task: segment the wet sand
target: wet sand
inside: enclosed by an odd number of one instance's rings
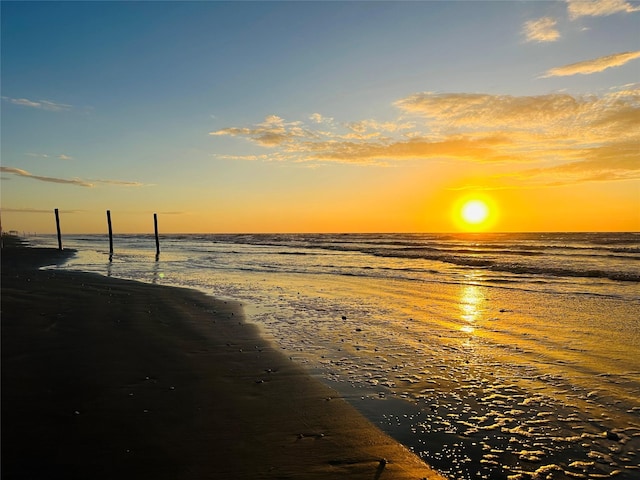
[[[241,305],[217,300],[191,290],[143,284],[88,274],[36,269],[63,260],[67,252],[13,246],[8,242],[2,252],[2,479],[149,478],[159,479],[352,478],[434,479],[442,478],[407,449],[381,432],[332,390],[315,379],[258,335],[257,328],[244,322]]]

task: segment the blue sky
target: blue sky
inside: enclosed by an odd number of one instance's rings
[[[135,232],[151,212],[160,211],[165,227],[173,231],[413,231],[453,229],[449,213],[438,213],[433,223],[425,221],[435,211],[447,211],[457,192],[490,191],[504,211],[498,229],[640,229],[638,171],[640,160],[631,147],[638,139],[638,83],[640,79],[640,3],[619,0],[601,2],[482,2],[2,2],[2,223],[20,230],[52,230],[48,211],[60,207],[73,231],[101,231],[105,208],[120,213],[122,229]],[[596,196],[616,208],[596,208],[597,220],[571,207],[571,202],[591,200]],[[549,199],[567,204],[557,218],[544,222]],[[581,134],[615,117],[617,122],[590,140]],[[582,154],[593,148],[623,153],[610,157]],[[602,216],[623,215],[619,223],[601,224]]]

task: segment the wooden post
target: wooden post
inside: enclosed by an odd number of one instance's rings
[[[159,241],[158,230],[157,213],[154,213],[154,228],[155,232],[156,252],[156,261],[158,261],[160,253],[160,246]]]
[[[108,209],[106,213],[107,215],[108,228],[109,238],[109,261],[112,261],[113,251],[112,229],[111,216],[110,209],[109,211]]]
[[[59,212],[58,208],[54,208],[56,222],[57,234],[58,246],[59,250],[63,250],[61,235],[60,223],[59,216]]]

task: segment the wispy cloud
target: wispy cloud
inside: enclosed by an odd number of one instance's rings
[[[544,17],[539,19],[525,22],[523,26],[523,33],[527,42],[536,42],[540,43],[547,42],[552,42],[556,41],[560,38],[560,34],[556,27],[557,21],[550,17]]]
[[[256,161],[270,161],[274,160],[272,156],[268,154],[258,155],[236,155],[220,154],[216,154],[212,155],[219,159],[227,160]]]
[[[632,51],[619,53],[567,65],[553,68],[547,71],[543,78],[558,76],[569,76],[579,74],[591,74],[600,72],[609,68],[621,66],[635,59],[640,58],[640,51]]]
[[[2,100],[6,101],[12,104],[26,107],[33,108],[50,111],[65,111],[73,109],[72,105],[58,103],[46,100],[32,100],[25,98],[13,98],[5,96],[2,96]]]
[[[35,180],[46,182],[62,184],[69,184],[82,187],[93,187],[93,184],[83,180],[79,179],[69,179],[45,176],[34,175],[28,171],[16,168],[10,167],[0,167],[0,172],[10,173],[19,176],[24,177]]]
[[[0,167],[0,172],[9,173],[17,176],[39,181],[52,183],[73,185],[75,186],[91,188],[98,184],[132,187],[137,187],[144,186],[144,184],[137,182],[105,179],[91,180],[85,180],[77,178],[69,179],[65,178],[35,175],[25,170],[12,167],[5,167]]]
[[[323,116],[322,114],[318,113],[314,113],[308,118],[318,124],[326,124],[330,125],[333,124],[334,118],[330,117]]]
[[[631,13],[640,11],[640,6],[635,2],[628,2],[624,0],[567,0],[567,5],[570,18],[573,19],[585,16],[607,16],[619,13]]]
[[[392,133],[410,129],[415,127],[415,125],[409,122],[400,123],[396,122],[380,122],[370,119],[360,121],[347,123],[346,127],[353,132],[370,137],[373,136],[378,135],[383,132]]]
[[[46,209],[24,208],[2,208],[2,212],[23,213],[48,214],[52,214],[54,209]],[[68,214],[81,213],[86,212],[86,210],[59,210],[60,213]]]
[[[264,146],[276,146],[294,141],[297,138],[304,138],[310,135],[310,132],[301,128],[302,122],[286,122],[280,117],[276,115],[271,115],[266,117],[263,123],[251,127],[235,128],[227,128],[212,132],[209,135],[221,135],[242,136],[250,138],[257,143]]]
[[[456,127],[488,129],[486,128],[515,128],[522,129],[548,126],[550,122],[557,123],[565,122],[573,117],[581,104],[588,100],[566,94],[553,94],[537,96],[520,96],[456,93],[446,93],[440,94],[424,92],[411,95],[397,101],[395,105],[405,112],[420,115],[432,123],[432,128],[437,129]]]
[[[74,158],[70,156],[65,154],[59,154],[53,155],[49,154],[35,153],[30,152],[25,154],[27,155],[27,156],[39,158],[56,158],[62,160],[71,160]]]
[[[394,102],[400,113],[395,121],[380,122],[373,120],[343,123],[334,122],[334,128],[329,131],[296,121],[288,122],[279,117],[277,122],[271,116],[257,125],[227,128],[211,133],[215,136],[231,136],[247,140],[261,147],[269,147],[265,152],[242,156],[218,156],[231,160],[248,160],[306,162],[312,164],[335,162],[368,165],[382,165],[410,159],[434,160],[446,162],[476,162],[491,163],[522,172],[518,178],[522,182],[536,179],[537,185],[545,185],[561,172],[566,181],[620,180],[638,177],[640,133],[640,88],[630,85],[603,96],[578,96],[566,94],[523,96],[457,93],[416,93]],[[278,142],[264,142],[265,138],[278,138]],[[498,183],[490,183],[490,188],[498,188]]]
[[[540,187],[552,187],[592,182],[636,180],[640,179],[640,161],[637,141],[623,141],[584,150],[580,159],[550,166],[526,169],[485,179],[488,185],[509,185],[513,188]]]
[[[131,187],[135,187],[150,186],[141,182],[129,181],[118,180],[100,179],[93,179],[89,181],[99,184],[112,185],[116,186]]]
[[[519,168],[514,162],[538,163],[545,166],[528,169],[518,175],[541,186],[551,186],[558,183],[561,176],[563,183],[577,183],[586,181],[621,180],[640,177],[640,109],[638,105],[640,90],[627,89],[601,97],[591,96],[583,97],[557,94],[531,97],[492,96],[486,95],[434,95],[412,96],[402,102],[402,107],[421,113],[441,127],[455,128],[471,132],[488,130],[501,133],[509,141],[494,145],[494,153],[501,153],[503,158],[509,158],[515,170]]]

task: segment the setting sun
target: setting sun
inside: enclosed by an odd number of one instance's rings
[[[464,204],[461,211],[461,215],[464,221],[470,224],[477,225],[481,223],[486,220],[489,214],[489,209],[486,203],[480,200],[470,200]]]
[[[457,200],[453,207],[452,215],[454,222],[459,230],[473,232],[491,230],[495,225],[497,221],[497,216],[498,209],[496,205],[495,200],[485,195],[479,196],[475,195],[473,196],[466,196]]]

